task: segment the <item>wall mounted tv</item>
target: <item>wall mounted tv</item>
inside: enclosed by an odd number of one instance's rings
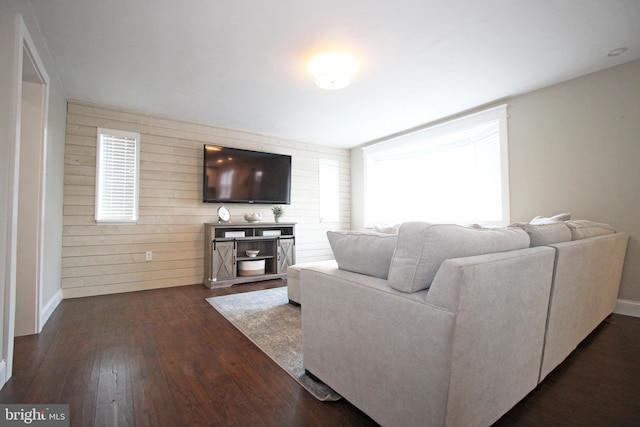
[[[203,190],[203,202],[216,203],[244,203],[267,204],[290,204],[291,184],[291,156],[246,150],[210,145],[204,145]]]

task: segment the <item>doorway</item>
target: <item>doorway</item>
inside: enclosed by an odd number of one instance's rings
[[[46,122],[44,121],[46,106],[45,102],[47,85],[34,61],[32,53],[25,44],[23,48],[20,119],[19,178],[16,284],[16,303],[15,336],[21,336],[39,333],[40,297],[42,266],[42,212],[44,200],[43,186],[44,168],[44,149]]]
[[[49,78],[21,15],[16,14],[17,36],[16,45],[17,55],[15,91],[15,137],[13,143],[13,162],[10,174],[10,205],[11,223],[8,242],[9,269],[14,271],[8,283],[8,294],[5,299],[5,314],[3,356],[6,363],[5,381],[11,377],[13,356],[13,337],[40,333],[42,327],[40,319],[43,272],[43,255],[46,141],[46,132],[49,86]]]

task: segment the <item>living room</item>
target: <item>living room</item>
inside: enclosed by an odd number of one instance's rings
[[[14,77],[16,66],[16,34],[15,13],[20,13],[48,77],[49,89],[46,148],[43,163],[46,167],[42,233],[42,286],[38,297],[36,331],[40,331],[61,301],[81,297],[197,284],[202,282],[204,234],[202,224],[217,220],[216,204],[202,204],[200,187],[202,146],[206,143],[291,155],[293,164],[292,203],[285,206],[285,220],[296,223],[297,262],[331,259],[332,254],[324,233],[329,230],[365,229],[362,147],[403,130],[433,125],[506,103],[508,107],[510,222],[527,221],[535,216],[571,212],[574,217],[608,223],[630,235],[616,313],[640,317],[640,226],[637,222],[640,188],[637,166],[640,125],[640,60],[636,37],[625,41],[628,50],[619,56],[607,57],[608,52],[623,45],[598,46],[605,65],[584,68],[560,79],[522,92],[510,93],[446,114],[340,147],[278,136],[277,129],[271,133],[174,116],[130,108],[131,102],[105,104],[90,98],[69,98],[69,81],[83,76],[58,76],[61,60],[54,55],[61,46],[51,45],[37,14],[43,4],[12,1],[2,3],[0,57],[2,132],[2,159],[3,181],[9,183],[15,149],[10,143],[15,139]],[[140,222],[135,225],[95,225],[94,216],[95,136],[98,127],[140,132],[142,144]],[[14,250],[18,238],[10,231],[17,211],[10,210],[13,193],[7,184],[2,191],[2,254],[7,261],[1,268],[3,280],[3,362],[12,360],[8,319],[11,282],[15,286]],[[339,221],[319,222],[317,165],[320,159],[335,160],[339,164],[340,214]],[[239,205],[229,205],[233,222],[242,222],[244,213],[257,210],[270,219],[270,206]],[[627,19],[639,11],[631,6]],[[152,252],[152,261],[145,261],[146,251]],[[524,70],[512,69],[513,76]],[[408,95],[409,104],[416,101]]]

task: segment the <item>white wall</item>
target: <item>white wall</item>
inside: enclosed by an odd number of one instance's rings
[[[562,212],[571,212],[574,219],[587,219],[609,223],[631,235],[619,296],[620,299],[640,302],[640,200],[640,60],[629,63],[506,100],[508,104],[509,152],[511,221],[527,221],[537,215],[551,215]],[[352,228],[363,229],[362,153],[358,147],[352,150]]]
[[[15,14],[20,13],[35,44],[38,52],[50,77],[49,112],[47,127],[48,143],[47,162],[57,163],[48,168],[46,185],[47,199],[45,209],[44,273],[45,277],[42,293],[44,305],[60,291],[61,250],[62,196],[63,181],[61,157],[64,150],[64,134],[66,106],[63,91],[58,79],[52,62],[28,1],[18,0],[3,0],[0,4],[0,336],[0,344],[5,342],[4,330],[6,326],[5,297],[12,273],[9,252],[8,233],[12,214],[7,210],[10,203],[9,175],[13,158],[12,148],[15,135],[15,86],[22,76],[17,76]],[[1,354],[5,354],[5,348],[1,348]]]
[[[65,137],[66,123],[66,97],[53,68],[49,73],[50,77],[49,109],[48,114],[46,163],[45,190],[45,209],[43,269],[44,275],[43,281],[42,298],[43,309],[49,307],[62,297],[61,288],[61,274],[63,207]]]

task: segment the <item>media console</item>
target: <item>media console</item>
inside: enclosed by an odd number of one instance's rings
[[[231,224],[205,223],[205,260],[203,285],[209,288],[224,287],[242,283],[286,277],[287,266],[295,264],[295,223],[245,223]],[[257,256],[252,257],[246,256],[246,251],[259,250]]]

